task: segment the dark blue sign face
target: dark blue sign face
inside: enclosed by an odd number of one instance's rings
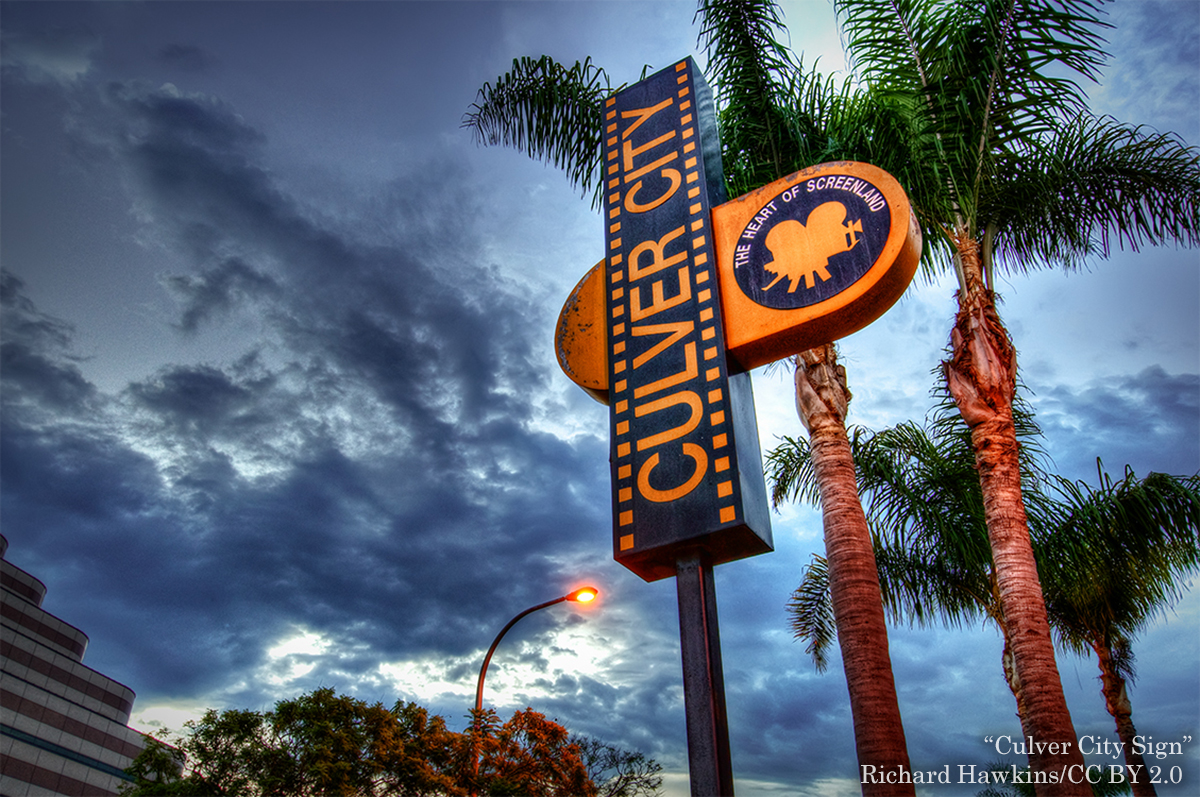
[[[731,377],[727,369],[710,218],[714,191],[721,191],[719,151],[710,94],[689,58],[613,96],[605,105],[606,282],[615,559],[649,581],[675,574],[675,558],[684,549],[702,548],[715,563],[771,550],[769,522],[748,373]]]
[[[767,201],[741,232],[734,253],[734,273],[741,292],[757,304],[776,309],[794,309],[813,305],[837,295],[858,280],[875,264],[888,240],[891,224],[891,211],[881,191],[862,177],[836,173],[826,174],[793,185]]]

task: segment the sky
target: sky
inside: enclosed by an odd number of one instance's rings
[[[464,728],[483,654],[498,630],[519,611],[588,583],[602,591],[595,606],[560,605],[527,617],[506,637],[489,670],[485,702],[506,717],[527,705],[581,733],[648,754],[665,766],[668,795],[688,793],[676,595],[672,580],[645,583],[612,560],[606,410],[567,380],[553,359],[553,326],[568,292],[604,250],[599,216],[560,173],[513,151],[478,146],[460,123],[478,91],[520,56],[548,54],[568,63],[591,56],[618,85],[698,51],[693,2],[581,2],[0,3],[1,67],[0,218],[4,347],[0,444],[0,518],[10,561],[47,583],[46,609],[91,636],[85,663],[135,690],[134,727],[160,734],[209,708],[263,708],[323,685],[374,702],[415,701]],[[1166,247],[1118,252],[1071,275],[1047,270],[1000,279],[1001,310],[1018,348],[1023,378],[1059,473],[1095,483],[1097,457],[1111,474],[1200,471],[1200,251]],[[837,795],[858,793],[848,699],[840,658],[819,674],[789,631],[785,606],[812,554],[823,549],[819,515],[810,507],[784,506],[772,517],[775,551],[715,570],[735,781],[741,795]],[[916,769],[1019,760],[984,739],[1022,733],[1000,667],[1001,639],[991,627],[916,628],[892,626],[889,645],[910,756]],[[1108,68],[1088,93],[1094,110],[1200,142],[1200,2],[1139,0],[1112,6]],[[839,344],[854,396],[849,422],[877,429],[925,415],[953,316],[952,284],[918,280],[883,318]],[[1200,737],[1200,601],[1191,593],[1136,640],[1138,677],[1130,693],[1138,731],[1158,742]],[[783,3],[793,49],[828,72],[846,68],[831,5],[822,0]],[[1059,666],[1077,733],[1115,741],[1093,659],[1060,653]],[[753,373],[761,447],[801,434],[787,372],[762,368]],[[1153,763],[1183,779],[1160,794],[1195,794],[1200,778],[1196,741]]]

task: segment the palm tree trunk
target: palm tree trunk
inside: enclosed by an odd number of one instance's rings
[[[1012,414],[1016,369],[1015,351],[995,307],[993,294],[983,284],[978,241],[963,234],[958,241],[964,284],[958,293],[959,309],[952,334],[952,358],[944,364],[948,386],[963,417],[970,428],[984,502],[984,513],[999,591],[1000,607],[1011,634],[1011,653],[1024,707],[1021,720],[1025,736],[1031,738],[1030,764],[1034,773],[1054,773],[1057,778],[1071,765],[1084,766],[1057,669],[1044,600],[1031,545],[1021,491],[1018,448]],[[1078,786],[1066,782],[1059,784],[1037,784],[1037,795],[1078,794]]]
[[[1115,720],[1119,739],[1124,745],[1123,750],[1128,772],[1138,779],[1130,783],[1134,797],[1156,797],[1156,791],[1149,778],[1144,758],[1136,749],[1134,740],[1137,733],[1131,718],[1132,708],[1127,696],[1125,680],[1117,670],[1111,650],[1106,640],[1098,638],[1092,641],[1092,646],[1097,655],[1101,673],[1102,691],[1109,712]]]
[[[837,365],[835,346],[828,344],[797,356],[795,376],[798,413],[809,432],[814,470],[820,493],[832,605],[849,693],[861,781],[867,781],[867,773],[911,772],[890,661],[880,587],[870,533],[858,494],[854,464],[845,427],[846,410],[850,398],[843,369]],[[863,795],[914,795],[912,783],[862,783]]]

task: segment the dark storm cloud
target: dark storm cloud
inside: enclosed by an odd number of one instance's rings
[[[1110,43],[1108,50],[1120,59],[1121,68],[1106,70],[1101,94],[1114,98],[1132,112],[1126,119],[1133,121],[1152,118],[1159,129],[1176,131],[1191,143],[1200,131],[1200,97],[1197,93],[1197,65],[1200,61],[1200,37],[1194,24],[1197,14],[1196,3],[1182,0],[1145,0],[1137,3],[1117,4],[1112,7],[1112,21],[1116,27],[1107,37]]]
[[[431,190],[430,173],[395,178],[383,199],[357,219],[300,206],[261,164],[262,135],[214,99],[128,84],[107,87],[108,126],[88,132],[126,170],[135,208],[150,234],[191,269],[163,279],[179,303],[179,329],[197,333],[227,318],[255,318],[265,331],[233,362],[167,366],[107,399],[87,424],[65,425],[50,405],[36,419],[16,413],[8,398],[58,396],[58,404],[77,404],[96,392],[71,365],[70,328],[39,313],[6,277],[6,316],[4,502],[10,553],[56,551],[36,564],[59,595],[105,595],[72,621],[106,642],[88,658],[99,669],[120,665],[139,691],[154,695],[216,688],[264,661],[264,648],[296,625],[317,630],[355,654],[336,661],[344,677],[365,677],[386,656],[468,654],[524,600],[534,601],[600,545],[577,529],[604,527],[603,444],[576,447],[533,427],[529,398],[545,386],[526,324],[534,306],[494,271],[479,266],[479,243],[463,233],[471,202]],[[374,211],[395,222],[382,242]],[[255,684],[243,696],[251,704],[264,698]],[[597,490],[572,485],[581,478]]]
[[[1195,473],[1200,457],[1200,376],[1193,374],[1170,374],[1158,365],[1146,368],[1138,374],[1095,380],[1079,388],[1060,385],[1036,389],[1032,399],[1048,448],[1061,474],[1095,483],[1097,457],[1102,460],[1106,471],[1119,477],[1127,464],[1142,476],[1151,471],[1182,475]]]
[[[212,65],[212,60],[209,54],[198,46],[174,43],[163,47],[157,51],[156,56],[160,63],[167,67],[193,72],[203,71]]]
[[[231,258],[195,275],[173,275],[165,279],[166,287],[181,303],[181,315],[178,325],[183,331],[192,332],[214,317],[227,314],[243,301],[250,298],[266,296],[276,293],[278,286],[270,277],[256,271],[239,259]]]
[[[77,411],[96,393],[68,354],[73,330],[69,324],[39,312],[24,294],[22,281],[8,271],[0,271],[0,321],[3,325],[3,342],[0,346],[0,369],[4,373],[6,401],[36,407],[69,412]]]
[[[100,46],[100,40],[92,30],[82,25],[53,25],[35,26],[22,30],[19,23],[14,25],[13,15],[22,16],[19,7],[6,3],[5,14],[6,27],[2,35],[3,66],[5,74],[28,82],[47,82],[70,83],[80,78],[91,69],[93,56]]]

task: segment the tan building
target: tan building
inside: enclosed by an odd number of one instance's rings
[[[84,633],[40,608],[46,589],[42,582],[3,559],[8,541],[0,535],[0,594],[2,601],[0,640],[0,797],[24,797],[28,795],[59,795],[86,796],[115,795],[125,779],[122,772],[145,745],[142,735],[127,726],[134,699],[133,690],[81,664],[88,640]]]

